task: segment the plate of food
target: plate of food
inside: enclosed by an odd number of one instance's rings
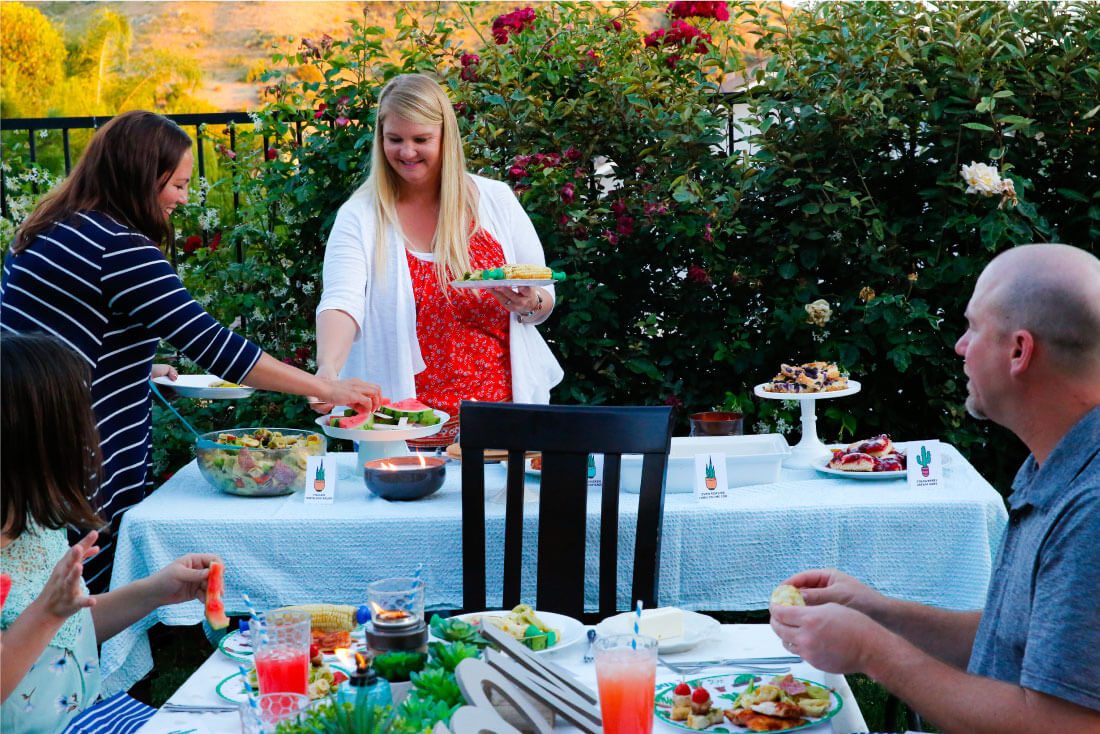
[[[658,639],[658,650],[661,654],[682,652],[690,649],[718,633],[721,627],[718,621],[706,615],[673,607],[665,607],[643,611],[639,620],[634,612],[622,613],[605,619],[595,626],[595,631],[601,636],[632,633],[637,618],[640,634]]]
[[[407,399],[396,403],[386,404],[373,413],[360,413],[350,408],[338,408],[333,414],[317,417],[316,422],[329,437],[354,441],[398,441],[423,438],[437,433],[450,418],[449,414],[432,408],[414,399]]]
[[[308,694],[312,700],[317,700],[325,697],[336,690],[340,683],[348,679],[349,675],[348,671],[337,665],[322,661],[318,664],[311,661],[309,675]],[[218,696],[224,700],[234,703],[246,702],[248,698],[248,690],[241,671],[220,680],[215,689]],[[252,695],[259,695],[259,690],[256,670],[254,664],[248,671],[248,679],[247,686],[251,688]]]
[[[476,270],[465,273],[463,277],[451,282],[452,287],[461,288],[528,287],[551,285],[566,278],[564,273],[552,271],[549,267],[540,265],[518,264],[507,264],[499,268]]]
[[[832,455],[816,468],[821,473],[857,480],[880,480],[903,479],[907,476],[906,457],[904,450],[894,443],[886,433],[874,437],[854,442],[846,446],[831,447]]]
[[[184,375],[180,374],[177,380],[171,380],[167,375],[151,379],[156,385],[170,388],[183,397],[211,400],[226,399],[237,399],[249,397],[255,392],[254,388],[226,381],[215,375],[210,374],[196,375]]]
[[[679,728],[695,731],[794,731],[816,726],[834,717],[842,708],[842,700],[835,691],[822,684],[788,675],[775,677],[766,683],[760,682],[759,677],[748,674],[724,674],[657,686],[655,698],[655,718]]]
[[[431,637],[445,641],[472,639],[481,624],[493,624],[538,654],[555,652],[566,648],[585,638],[584,624],[575,618],[550,612],[537,612],[528,605],[522,604],[509,611],[489,611],[464,614],[444,620],[433,618],[431,628]]]

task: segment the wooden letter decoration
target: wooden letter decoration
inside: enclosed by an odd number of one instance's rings
[[[501,652],[486,650],[486,660],[466,659],[458,665],[455,672],[458,684],[468,704],[458,709],[451,718],[449,729],[440,722],[432,729],[432,734],[520,734],[519,730],[501,718],[490,702],[488,693],[491,689],[505,698],[528,724],[524,729],[539,734],[552,734],[552,726],[536,709],[532,697],[589,734],[603,734],[596,694],[579,683],[558,666],[545,664],[503,631],[486,624],[481,634],[501,648]]]

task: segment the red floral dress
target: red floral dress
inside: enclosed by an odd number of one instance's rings
[[[419,400],[452,416],[452,420],[430,443],[436,445],[452,442],[457,431],[458,406],[461,400],[504,402],[512,399],[509,341],[509,313],[488,293],[467,289],[449,288],[449,301],[436,278],[433,262],[423,260],[407,251],[416,309],[417,338],[426,368],[415,376],[416,393]],[[483,228],[470,237],[469,246],[471,267],[478,269],[500,267],[505,261],[501,245]]]

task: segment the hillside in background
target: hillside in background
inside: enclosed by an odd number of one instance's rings
[[[301,38],[327,33],[337,39],[348,36],[347,21],[353,18],[386,28],[393,27],[393,13],[405,6],[414,15],[421,15],[440,3],[342,2],[324,0],[312,2],[25,2],[45,14],[66,40],[82,38],[96,12],[106,8],[128,19],[132,36],[131,58],[150,51],[173,56],[201,73],[191,96],[208,104],[210,109],[227,111],[248,110],[258,107],[262,85],[257,79],[274,52],[286,52],[297,48]],[[473,9],[475,19],[486,19],[532,3],[517,2],[485,2]],[[645,26],[656,28],[665,24],[663,11],[668,3],[660,2],[643,11]],[[462,13],[457,3],[442,3],[448,13],[457,17]],[[64,114],[84,114],[74,110],[65,110]],[[474,36],[464,41],[478,42]]]

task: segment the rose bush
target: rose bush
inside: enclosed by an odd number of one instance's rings
[[[1007,433],[964,416],[965,378],[953,348],[973,279],[993,254],[1016,243],[1053,239],[1095,249],[1100,236],[1100,138],[1095,129],[1100,80],[1089,64],[1100,52],[1100,8],[1091,4],[830,4],[770,8],[748,3],[674,2],[665,8],[661,28],[644,27],[633,3],[533,4],[475,23],[472,6],[460,5],[466,16],[397,14],[390,49],[383,28],[352,22],[346,38],[302,39],[296,53],[276,57],[265,76],[266,102],[251,126],[238,126],[235,159],[217,150],[226,132],[210,131],[208,156],[232,177],[204,185],[209,203],[239,198],[239,209],[191,204],[176,227],[180,270],[188,287],[212,313],[289,362],[312,370],[313,325],[325,241],[337,209],[367,173],[376,96],[387,78],[402,71],[436,72],[451,92],[472,170],[510,183],[529,212],[553,267],[567,272],[554,315],[542,328],[565,367],[566,378],[552,395],[557,403],[668,403],[688,411],[739,406],[758,430],[797,430],[797,408],[752,397],[751,386],[773,376],[780,362],[835,361],[865,387],[859,396],[822,404],[818,429],[826,440],[887,431],[900,439],[938,436],[961,447],[999,487],[1006,488],[1020,448]],[[180,405],[199,426],[312,425],[302,399],[267,394],[245,402]],[[187,460],[190,442],[157,407],[157,470],[167,472]],[[723,82],[745,78],[752,84],[733,99],[716,94]],[[476,43],[455,40],[472,29]]]

